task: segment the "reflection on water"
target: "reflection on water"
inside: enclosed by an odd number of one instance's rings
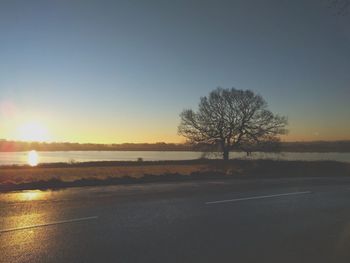
[[[30,151],[28,154],[27,161],[30,166],[37,166],[39,162],[39,158],[38,153],[34,150]]]
[[[200,152],[185,152],[181,151],[177,152],[173,151],[71,151],[41,152],[31,151],[29,152],[0,152],[0,165],[19,165],[28,164],[34,166],[40,163],[72,162],[73,160],[76,162],[103,161],[136,161],[139,157],[146,161],[177,160],[199,159],[205,154]],[[261,158],[264,159],[297,160],[311,161],[322,160],[331,160],[345,162],[350,162],[350,153],[306,153],[295,153],[291,152],[271,153],[257,152],[252,154],[249,158],[257,159]],[[245,153],[237,152],[233,152],[229,154],[231,158],[247,158]],[[206,156],[208,158],[221,158],[221,155],[217,154]]]

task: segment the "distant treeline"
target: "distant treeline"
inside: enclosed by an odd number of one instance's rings
[[[282,142],[281,145],[281,151],[288,152],[350,152],[350,140],[345,140],[347,141],[324,141],[302,142]]]
[[[89,143],[79,144],[81,143],[55,142],[50,143],[42,142],[28,142],[14,141],[0,140],[0,152],[23,151],[37,150],[38,151],[191,151],[193,150],[192,146],[188,144],[184,144],[164,143],[163,142],[157,143],[134,143],[112,144],[95,144]]]
[[[68,143],[55,142],[51,143],[39,142],[26,142],[14,141],[0,140],[0,152],[15,152],[35,150],[40,151],[202,151],[208,147],[195,147],[189,144],[181,144],[158,142],[160,143],[134,143],[112,144],[93,144],[89,143],[85,144],[75,143]],[[346,141],[324,141],[302,142],[282,142],[278,147],[260,146],[251,148],[251,151],[267,151],[275,152],[273,151],[292,152],[350,152],[350,140]]]

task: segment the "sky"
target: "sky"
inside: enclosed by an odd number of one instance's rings
[[[196,108],[200,98],[219,86],[225,88],[250,89],[264,97],[272,111],[289,117],[289,133],[283,140],[292,141],[350,139],[350,15],[336,15],[336,10],[329,7],[328,1],[312,0],[221,1],[217,0],[152,1],[60,0],[27,1],[1,0],[0,5],[0,138],[12,140],[31,140],[103,143],[146,142],[184,142],[184,138],[177,135],[180,112],[185,108]]]

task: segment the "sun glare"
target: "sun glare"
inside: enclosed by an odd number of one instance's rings
[[[18,128],[18,139],[24,141],[34,141],[39,142],[48,141],[49,139],[49,135],[47,129],[42,124],[35,122],[29,122],[22,125]]]
[[[34,150],[33,150],[29,152],[28,153],[27,161],[30,166],[37,166],[39,162],[39,158],[38,153]]]
[[[25,191],[18,194],[18,200],[23,201],[29,201],[41,199],[44,194],[45,193],[39,190],[31,190],[29,191]]]

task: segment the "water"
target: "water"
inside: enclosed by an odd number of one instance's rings
[[[35,156],[32,152],[0,152],[0,165],[18,165],[29,164],[34,165],[38,163],[76,162],[99,161],[136,161],[139,157],[146,161],[171,160],[187,160],[200,158],[203,154],[200,152],[189,152],[161,151],[63,151],[59,152],[37,152]],[[350,153],[292,153],[288,152],[276,153],[266,153],[261,152],[255,153],[249,158],[256,159],[296,160],[303,160],[307,161],[320,160],[329,160],[345,162],[350,162]],[[245,153],[240,153],[234,152],[230,154],[230,158],[247,158]],[[211,158],[220,158],[221,156],[217,154],[208,157]]]

